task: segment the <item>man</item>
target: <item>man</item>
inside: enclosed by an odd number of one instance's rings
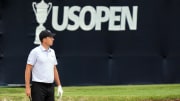
[[[39,38],[41,42],[41,45],[31,50],[31,51],[28,57],[27,62],[25,73],[25,81],[26,91],[26,95],[33,99],[31,100],[34,101],[54,101],[54,85],[53,87],[54,80],[58,87],[58,95],[62,95],[63,91],[61,85],[59,76],[56,65],[57,65],[56,55],[55,54],[54,50],[49,47],[53,45],[53,43],[55,34],[50,32],[49,30],[45,30],[40,33]],[[30,87],[30,83],[31,73],[32,71],[32,87]]]

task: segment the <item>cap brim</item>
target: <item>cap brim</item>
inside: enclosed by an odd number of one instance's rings
[[[54,33],[50,33],[52,34],[49,36],[53,37],[57,34]]]

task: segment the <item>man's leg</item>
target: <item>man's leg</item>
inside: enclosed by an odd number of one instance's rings
[[[54,86],[52,86],[48,88],[48,92],[46,97],[45,100],[46,101],[55,101],[54,96]]]
[[[46,91],[46,90],[43,86],[43,85],[36,83],[32,83],[31,91],[32,101],[45,101]]]

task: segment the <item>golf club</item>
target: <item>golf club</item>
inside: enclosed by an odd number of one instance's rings
[[[61,94],[58,99],[58,101],[62,101],[62,94]]]
[[[29,95],[29,100],[32,101],[32,97],[30,96]]]

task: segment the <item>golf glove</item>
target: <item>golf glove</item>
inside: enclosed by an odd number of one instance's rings
[[[62,96],[63,92],[62,86],[60,86],[62,85],[58,86],[57,92],[57,96]]]

